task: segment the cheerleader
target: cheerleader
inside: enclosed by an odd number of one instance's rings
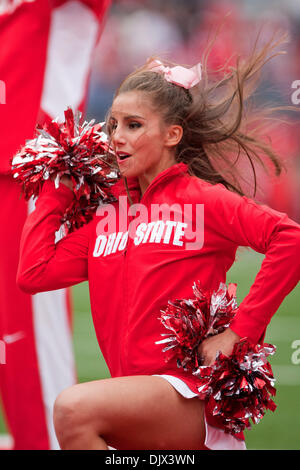
[[[245,127],[244,103],[248,84],[263,65],[272,45],[267,45],[261,52],[255,52],[217,83],[211,85],[204,66],[198,65],[190,69],[179,66],[169,66],[154,58],[125,79],[117,91],[107,118],[108,130],[123,179],[113,187],[117,202],[100,206],[93,220],[55,244],[54,235],[66,210],[73,201],[72,181],[65,177],[58,189],[51,180],[45,183],[34,212],[29,215],[23,231],[17,283],[25,291],[31,293],[63,288],[88,280],[93,320],[98,341],[112,378],[73,385],[58,396],[54,408],[54,425],[62,449],[156,449],[245,449],[244,433],[228,434],[198,395],[197,377],[177,366],[176,361],[166,361],[159,340],[166,330],[158,319],[160,310],[170,299],[191,297],[191,287],[198,278],[205,289],[215,290],[221,282],[226,282],[226,273],[233,264],[238,246],[247,246],[266,255],[248,295],[240,305],[230,327],[221,333],[204,340],[198,348],[203,365],[211,365],[219,351],[229,356],[238,340],[245,337],[255,343],[262,343],[270,319],[299,280],[300,226],[286,215],[259,204],[244,194],[241,177],[236,166],[237,154],[251,161],[271,161],[277,173],[281,172],[281,163],[272,150],[255,135],[254,126]],[[187,208],[190,216],[184,218]]]

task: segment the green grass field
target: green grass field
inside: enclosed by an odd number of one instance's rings
[[[266,341],[276,345],[277,349],[276,354],[270,359],[276,379],[276,385],[277,393],[275,399],[277,406],[275,413],[268,411],[260,423],[253,425],[251,430],[246,432],[246,442],[248,450],[257,449],[300,449],[300,364],[292,364],[292,354],[296,351],[292,347],[292,343],[296,340],[300,340],[300,289],[298,285],[294,290],[284,301],[272,321],[267,332]],[[87,283],[83,283],[73,288],[74,310],[74,347],[79,380],[81,382],[109,377],[109,373],[100,353],[93,328],[90,311],[88,289]],[[249,250],[244,250],[240,252],[238,260],[228,273],[227,282],[238,282],[237,297],[239,304],[247,294],[264,257]],[[6,432],[4,423],[0,415],[0,433]]]

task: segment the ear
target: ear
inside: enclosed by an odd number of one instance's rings
[[[182,126],[178,125],[170,125],[167,129],[165,140],[165,145],[168,147],[174,147],[179,144],[182,138],[183,133],[183,129]]]

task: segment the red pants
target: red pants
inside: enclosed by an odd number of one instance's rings
[[[14,440],[14,449],[54,449],[58,447],[53,427],[52,414],[54,400],[61,390],[75,383],[76,379],[72,346],[70,318],[70,299],[68,290],[43,293],[31,296],[21,291],[16,284],[16,274],[18,263],[20,234],[30,206],[20,196],[20,187],[8,176],[0,175],[0,198],[1,204],[0,217],[0,334],[1,346],[5,345],[5,363],[0,365],[0,386],[3,406],[8,428]]]

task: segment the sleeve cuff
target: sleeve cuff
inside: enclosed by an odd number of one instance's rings
[[[242,338],[248,338],[248,340],[256,344],[261,343],[264,339],[266,328],[267,327],[261,324],[257,325],[254,320],[249,314],[245,318],[243,313],[238,311],[236,315],[230,324],[230,329],[231,329]]]
[[[61,183],[60,184],[58,188],[56,188],[54,182],[50,180],[47,180],[43,185],[42,192],[41,190],[41,195],[47,194],[48,195],[53,196],[62,203],[67,206],[71,203],[74,198],[74,194],[72,190],[68,188],[65,184]]]

